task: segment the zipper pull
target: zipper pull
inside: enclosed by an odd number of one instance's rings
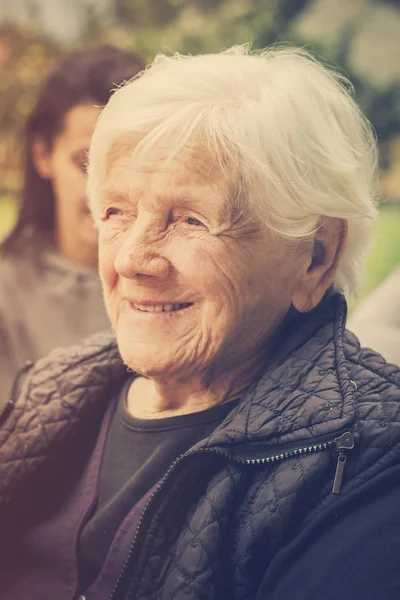
[[[340,494],[341,490],[345,466],[347,459],[346,451],[350,450],[354,448],[354,438],[351,432],[346,432],[339,437],[334,439],[335,447],[339,454],[338,455],[336,470],[335,476],[333,484],[332,493],[336,495]]]

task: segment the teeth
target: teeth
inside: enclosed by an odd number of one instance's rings
[[[141,311],[146,312],[171,312],[176,311],[189,306],[189,303],[179,304],[167,304],[161,305],[163,304],[155,305],[142,305],[133,303],[134,308]]]

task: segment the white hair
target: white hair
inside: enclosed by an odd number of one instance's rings
[[[314,234],[324,216],[345,219],[348,225],[348,241],[340,262],[334,285],[346,295],[356,293],[360,281],[362,263],[376,216],[376,146],[372,129],[352,98],[350,83],[342,76],[323,66],[303,50],[292,48],[273,48],[251,53],[248,45],[234,47],[221,53],[195,56],[157,56],[152,64],[139,76],[117,90],[102,113],[95,130],[89,155],[88,180],[88,197],[96,220],[96,193],[105,176],[108,155],[114,143],[120,138],[130,133],[138,134],[140,141],[131,153],[149,152],[161,143],[167,144],[173,157],[187,145],[202,145],[222,170],[227,167],[236,174],[243,206],[254,211],[272,230],[288,238],[304,239]]]

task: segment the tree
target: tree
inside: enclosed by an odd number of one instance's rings
[[[32,109],[40,86],[44,78],[60,55],[61,49],[57,43],[41,36],[32,28],[19,28],[10,24],[3,24],[0,28],[0,65],[1,69],[0,86],[2,100],[0,104],[0,169],[2,173],[2,178],[0,192],[18,189],[19,183],[20,132],[26,117]]]

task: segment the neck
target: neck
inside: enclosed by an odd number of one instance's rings
[[[213,376],[195,376],[185,379],[156,377],[152,378],[138,377],[132,382],[128,394],[128,412],[137,418],[148,419],[164,418],[203,411],[218,405],[238,398],[243,395],[258,378],[267,358],[264,353],[255,361],[243,363],[240,368],[222,370]]]

